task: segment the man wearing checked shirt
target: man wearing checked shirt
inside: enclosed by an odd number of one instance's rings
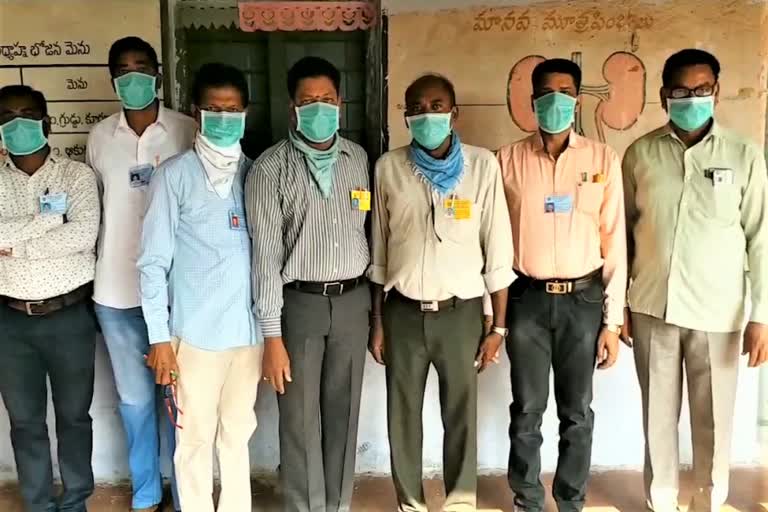
[[[243,186],[250,161],[244,156],[239,142],[244,133],[248,85],[241,71],[223,64],[206,64],[199,69],[192,92],[195,116],[200,126],[193,148],[164,162],[151,178],[148,207],[142,231],[142,248],[138,263],[142,307],[147,325],[150,348],[148,364],[156,373],[156,383],[164,385],[169,396],[178,384],[179,426],[174,460],[181,507],[184,512],[213,512],[213,450],[215,444],[222,485],[217,512],[251,512],[251,494],[248,443],[256,427],[255,404],[261,368],[262,338],[252,307],[250,267],[251,244],[245,220]]]
[[[583,508],[590,465],[594,415],[591,407],[594,366],[604,369],[614,365],[618,354],[618,336],[623,317],[627,273],[624,211],[620,162],[614,150],[576,134],[572,127],[579,100],[580,68],[570,60],[556,59],[541,62],[532,73],[533,103],[540,130],[526,139],[498,150],[512,227],[515,251],[514,267],[518,277],[509,289],[507,313],[510,331],[507,346],[510,361],[513,402],[510,407],[510,451],[508,476],[518,510],[541,512],[544,506],[544,489],[539,479],[542,418],[548,403],[550,366],[554,371],[554,389],[560,426],[559,459],[552,492],[560,512],[577,512]]]
[[[666,61],[662,76],[661,103],[669,116],[669,123],[638,139],[626,152],[623,163],[631,284],[629,291],[632,331],[627,318],[625,336],[629,344],[634,336],[634,352],[641,391],[646,442],[645,483],[648,507],[655,512],[674,512],[678,504],[678,426],[682,395],[683,367],[687,378],[692,432],[695,491],[689,509],[693,512],[716,512],[727,498],[730,446],[747,285],[751,293],[750,319],[743,336],[743,354],[749,354],[749,367],[757,367],[768,359],[768,180],[763,150],[720,125],[713,117],[720,90],[718,81],[720,66],[713,54],[690,48],[674,54]]]

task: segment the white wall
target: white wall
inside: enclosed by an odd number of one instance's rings
[[[595,381],[595,402],[596,422],[593,465],[601,468],[616,467],[640,468],[642,462],[642,434],[639,395],[631,352],[624,348],[616,368],[597,374]],[[92,411],[95,438],[93,462],[96,478],[102,481],[116,481],[128,478],[123,431],[116,405],[116,396],[106,353],[100,341],[97,355],[96,388]],[[502,363],[481,375],[479,389],[479,447],[478,460],[481,473],[501,473],[505,471],[509,443],[507,438],[508,412],[510,397],[507,362],[505,357]],[[387,440],[384,371],[369,358],[364,385],[358,447],[358,473],[389,473],[389,453]],[[754,464],[758,462],[758,375],[756,370],[745,370],[741,373],[734,423],[733,460],[735,464]],[[251,459],[254,472],[273,472],[278,463],[277,410],[274,394],[263,387],[258,403],[259,427],[251,443]],[[424,464],[427,471],[439,471],[441,466],[441,428],[436,381],[431,377],[424,412],[425,434]],[[550,403],[543,427],[545,439],[542,455],[544,471],[553,471],[556,463],[557,425],[554,404]],[[9,427],[5,409],[0,409],[0,480],[16,479],[9,435]],[[687,411],[681,420],[682,460],[690,464],[691,454]],[[53,411],[49,408],[50,430],[54,434]]]

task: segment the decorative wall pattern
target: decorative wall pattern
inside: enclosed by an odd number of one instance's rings
[[[273,2],[249,1],[239,3],[240,27],[243,31],[251,32],[258,31],[339,31],[366,30],[374,25],[376,18],[376,12],[373,4],[365,1],[295,1]]]

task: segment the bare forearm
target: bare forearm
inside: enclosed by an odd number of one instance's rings
[[[371,313],[372,317],[376,318],[380,318],[383,313],[384,291],[383,286],[378,284],[372,283],[371,286]]]
[[[508,288],[504,288],[491,294],[491,299],[493,311],[493,325],[497,327],[506,327],[506,313],[508,292]]]

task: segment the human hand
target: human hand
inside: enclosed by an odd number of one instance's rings
[[[749,359],[748,366],[753,369],[760,366],[768,360],[768,325],[755,322],[749,322],[744,332],[743,349],[742,355],[749,355]]]
[[[501,344],[504,340],[503,336],[494,332],[492,332],[485,336],[479,348],[475,361],[475,366],[478,370],[478,374],[483,371],[492,364],[495,364],[499,362]]]
[[[607,369],[613,366],[617,360],[619,351],[619,334],[616,333],[609,330],[605,327],[603,327],[600,333],[598,341],[597,360],[597,369]]]
[[[369,335],[369,350],[375,361],[382,365],[386,365],[384,354],[384,332],[381,317],[376,318],[372,318],[372,323]]]
[[[146,359],[146,365],[155,372],[155,384],[164,385],[173,384],[179,375],[179,371],[174,350],[170,342],[164,342],[151,345],[150,351]]]
[[[285,394],[285,384],[292,382],[290,364],[290,360],[283,341],[282,337],[271,337],[265,339],[265,348],[262,365],[262,374],[264,380],[270,382],[274,389],[280,394]]]

